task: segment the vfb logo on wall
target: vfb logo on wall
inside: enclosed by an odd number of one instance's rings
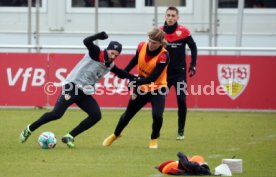
[[[220,84],[224,89],[230,98],[233,100],[240,96],[242,94],[246,87],[249,81],[250,75],[250,65],[248,64],[218,64],[218,77]]]

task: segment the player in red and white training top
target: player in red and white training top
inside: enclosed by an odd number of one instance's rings
[[[176,94],[177,99],[178,109],[178,129],[177,140],[184,140],[184,130],[186,119],[187,110],[185,89],[187,81],[186,74],[188,72],[190,77],[194,76],[196,72],[197,48],[196,44],[193,39],[189,30],[184,26],[178,24],[179,14],[179,10],[175,7],[168,7],[166,11],[165,22],[164,26],[159,27],[166,33],[164,38],[168,41],[166,49],[169,53],[170,57],[170,62],[168,67],[167,74],[168,87],[174,86],[176,90],[177,96]],[[191,60],[188,71],[187,71],[186,55],[185,50],[186,52],[186,43],[191,51]]]

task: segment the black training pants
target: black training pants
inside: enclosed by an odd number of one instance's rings
[[[162,126],[163,120],[163,114],[165,105],[165,101],[166,93],[165,94],[166,89],[165,87],[165,92],[162,88],[159,93],[156,91],[153,93],[150,92],[141,94],[137,94],[137,96],[134,100],[131,96],[126,111],[122,114],[118,123],[115,130],[114,135],[119,136],[123,130],[128,124],[129,122],[135,115],[139,110],[149,102],[151,103],[152,107],[152,119],[153,117],[152,130],[151,139],[157,139],[160,135],[160,131]],[[163,92],[165,93],[160,93]]]
[[[33,131],[40,127],[42,125],[54,120],[61,118],[64,114],[68,107],[74,103],[76,103],[78,107],[79,107],[88,114],[88,117],[86,118],[70,132],[68,133],[74,137],[93,126],[94,125],[101,119],[101,112],[98,104],[94,98],[90,95],[87,95],[73,85],[72,89],[69,92],[68,89],[72,83],[70,83],[65,85],[66,91],[60,94],[60,95],[52,111],[48,112],[44,114],[36,121],[29,126],[30,130]]]
[[[175,87],[177,101],[178,109],[178,133],[184,133],[184,131],[186,120],[187,111],[186,98],[187,85],[186,78],[185,74],[181,73],[179,74],[174,76],[168,77],[168,86],[170,89],[172,85],[173,86]]]

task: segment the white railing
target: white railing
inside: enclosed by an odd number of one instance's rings
[[[1,45],[0,43],[0,49],[34,49],[38,51],[45,49],[85,49],[85,46],[79,45]],[[205,51],[255,51],[272,52],[276,52],[276,47],[198,47],[198,50]],[[124,46],[123,49],[126,50],[136,50],[137,46]],[[108,46],[100,46],[100,48],[105,48]]]

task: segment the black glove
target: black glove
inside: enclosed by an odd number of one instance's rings
[[[139,79],[140,78],[132,74],[129,74],[130,79],[129,77],[130,81],[131,81]],[[125,70],[124,69],[124,71],[125,71]]]
[[[108,34],[107,36],[106,32],[102,31],[103,32],[97,33],[97,39],[104,40],[108,38]]]
[[[196,67],[194,65],[190,65],[188,72],[190,77],[194,76],[196,73]]]
[[[128,84],[127,83],[128,89],[129,90],[131,90],[136,91],[137,87],[137,83],[136,83],[139,78],[140,80],[140,77],[134,76],[133,74],[134,78],[130,78]]]

